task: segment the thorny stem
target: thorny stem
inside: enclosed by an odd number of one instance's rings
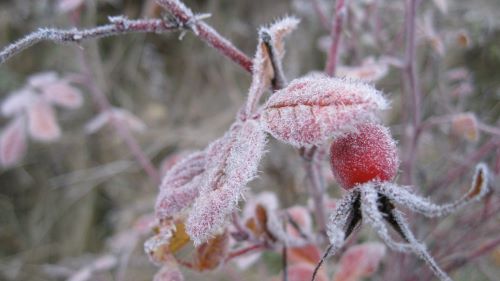
[[[415,62],[416,62],[416,40],[415,36],[416,28],[416,15],[417,7],[421,0],[407,0],[406,6],[405,25],[406,42],[404,62],[404,82],[407,93],[411,98],[408,103],[410,106],[412,116],[411,125],[411,131],[408,137],[406,153],[407,154],[403,162],[404,175],[403,182],[405,184],[411,185],[413,181],[414,169],[417,151],[418,139],[418,131],[421,121],[421,92],[419,84],[419,80]]]
[[[332,42],[329,49],[325,71],[329,76],[333,76],[335,73],[338,57],[338,50],[340,43],[342,33],[343,25],[344,18],[346,14],[345,0],[337,0],[336,4],[335,13],[335,17],[332,21],[331,32],[331,36]]]
[[[110,120],[115,131],[120,136],[144,171],[156,185],[159,185],[161,181],[160,176],[158,171],[150,161],[141,148],[126,126],[112,115],[114,114],[110,114]],[[109,101],[104,93],[97,85],[89,64],[86,58],[83,50],[78,50],[78,56],[82,70],[88,83],[87,84],[101,112],[108,112],[112,110]]]
[[[58,44],[69,43],[79,43],[88,39],[94,39],[130,33],[150,32],[161,33],[180,29],[177,23],[168,20],[158,19],[148,19],[130,20],[123,17],[110,17],[111,24],[109,24],[88,29],[75,29],[67,30],[47,28],[42,28],[7,46],[0,53],[0,64],[2,64],[15,55],[36,44],[43,41],[51,41]]]
[[[245,70],[252,73],[252,60],[245,54],[234,46],[231,42],[220,35],[209,25],[197,19],[192,12],[192,11],[179,1],[175,0],[157,0],[157,3],[171,13],[182,26],[191,29],[197,36],[208,44],[213,47],[239,65]]]
[[[175,18],[175,21],[167,19],[146,19],[130,20],[120,16],[110,18],[111,24],[100,26],[94,28],[81,30],[75,29],[67,30],[47,28],[40,29],[9,45],[0,51],[0,65],[4,63],[13,56],[38,43],[44,41],[49,41],[60,44],[67,43],[79,43],[84,40],[89,39],[94,39],[130,33],[144,33],[148,32],[161,33],[189,28],[201,39],[240,66],[249,73],[252,69],[252,60],[211,27],[203,22],[188,9],[185,6],[179,7],[180,1],[163,0],[159,0],[158,3],[169,10]]]

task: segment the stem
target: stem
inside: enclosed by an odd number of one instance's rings
[[[161,182],[159,173],[142,150],[140,146],[125,125],[115,118],[113,114],[110,114],[110,120],[115,131],[125,143],[138,163],[153,182],[158,186]],[[82,71],[86,78],[88,87],[101,112],[110,112],[112,108],[105,94],[98,86],[88,61],[85,57],[84,51],[80,49],[78,52],[78,57]]]
[[[328,53],[327,62],[326,66],[325,71],[329,76],[333,76],[335,73],[337,63],[338,55],[338,50],[340,43],[341,36],[343,25],[343,21],[346,14],[345,0],[337,0],[336,4],[335,15],[334,21],[332,19],[331,34],[332,42]]]
[[[161,33],[180,29],[177,23],[171,21],[159,19],[149,19],[129,20],[122,16],[110,18],[111,24],[109,24],[88,29],[75,29],[67,30],[48,28],[42,28],[7,46],[0,53],[0,64],[2,64],[15,55],[36,44],[43,41],[50,41],[57,44],[70,43],[79,43],[88,39],[94,39],[130,33],[143,33],[148,32]]]
[[[234,258],[238,257],[253,251],[262,249],[266,246],[263,244],[257,244],[237,250],[233,252],[229,253],[225,261],[227,262]]]
[[[315,147],[314,147],[309,151],[309,155],[303,155],[304,166],[306,173],[306,177],[309,183],[309,194],[312,198],[314,203],[314,213],[316,222],[319,228],[319,233],[326,236],[326,219],[325,212],[324,208],[323,195],[325,191],[323,178],[321,174],[321,166],[316,162],[317,158],[315,156],[317,155]]]
[[[415,164],[417,151],[419,128],[421,121],[421,91],[419,85],[419,79],[415,63],[417,59],[416,54],[415,32],[416,30],[416,10],[420,0],[407,0],[406,11],[405,24],[406,44],[404,62],[405,63],[403,75],[404,75],[404,82],[407,93],[411,96],[411,101],[408,102],[410,110],[412,114],[411,125],[411,132],[408,137],[407,143],[408,145],[407,154],[403,163],[404,174],[403,183],[406,184],[411,185],[413,181]]]
[[[182,27],[186,27],[190,29],[202,40],[239,65],[245,70],[251,73],[252,71],[252,61],[248,56],[238,49],[228,40],[217,33],[217,31],[207,24],[199,20],[188,7],[186,7],[180,0],[157,0],[157,3],[172,14]]]

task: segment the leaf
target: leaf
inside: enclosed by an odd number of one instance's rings
[[[289,252],[289,257],[288,257],[291,263],[298,263],[303,262],[315,265],[320,261],[321,257],[321,252],[315,245],[311,244],[301,247],[295,247],[290,249]]]
[[[201,271],[207,270],[211,270],[216,268],[223,263],[228,253],[229,245],[229,236],[227,231],[219,235],[218,235],[196,248],[196,268]]]
[[[153,279],[153,281],[185,281],[184,277],[182,273],[176,264],[172,262],[169,262],[161,267],[161,268],[155,275]]]
[[[475,114],[469,112],[457,114],[452,117],[451,130],[454,135],[462,137],[468,141],[472,142],[476,142],[478,140],[479,136],[478,123]]]
[[[204,152],[194,152],[175,164],[165,175],[159,188],[160,190],[156,202],[155,209],[155,213],[158,219],[163,219],[174,215],[190,205],[191,205],[199,193],[199,188],[203,181],[206,162],[205,159],[206,157]]]
[[[88,134],[92,134],[98,131],[106,125],[111,123],[113,117],[116,122],[120,122],[126,125],[130,130],[138,132],[142,132],[146,129],[146,125],[137,117],[128,111],[123,109],[117,108],[113,108],[110,110],[104,111],[86,123],[85,128],[85,132]]]
[[[48,101],[54,104],[70,109],[75,109],[81,106],[83,102],[82,94],[78,89],[72,86],[66,81],[61,80],[54,83],[49,84],[42,87],[41,90],[43,97]]]
[[[287,272],[288,270],[288,281],[300,281],[311,280],[315,267],[316,266],[308,263],[298,263],[292,265],[288,267]],[[328,281],[328,278],[324,270],[325,269],[320,269],[315,279],[317,281]]]
[[[337,76],[361,80],[367,82],[374,82],[379,80],[383,78],[387,73],[389,69],[388,64],[382,61],[376,61],[371,57],[364,60],[362,64],[358,66],[339,66],[337,70]]]
[[[32,137],[37,140],[45,142],[56,141],[61,135],[61,130],[57,122],[54,110],[51,105],[41,98],[37,98],[30,104],[27,111],[28,115],[29,132]]]
[[[53,71],[46,71],[48,72],[43,72],[32,75],[28,78],[28,85],[31,87],[36,88],[40,88],[52,83],[56,82],[59,79],[57,73]]]
[[[207,149],[206,175],[200,190],[200,195],[195,202],[187,220],[187,232],[196,245],[199,245],[222,228],[227,217],[235,210],[242,192],[247,183],[256,176],[258,165],[263,154],[266,141],[266,135],[262,130],[259,123],[254,120],[249,120],[234,125],[228,133],[222,138],[217,141]],[[217,152],[212,149],[217,147]]]
[[[5,166],[12,166],[18,163],[22,158],[26,152],[27,145],[26,138],[25,121],[23,117],[18,117],[10,122],[4,130],[0,136],[0,165]]]
[[[33,100],[36,99],[36,96],[30,88],[24,88],[14,92],[10,95],[2,102],[1,109],[2,115],[6,117],[11,117],[18,114],[23,113],[24,111]]]
[[[366,243],[350,247],[342,256],[339,263],[339,269],[335,274],[333,280],[336,281],[354,281],[359,280],[363,277],[369,277],[376,271],[380,263],[386,252],[386,248],[384,244],[373,242],[375,243]]]
[[[168,247],[171,253],[174,254],[176,253],[185,246],[187,245],[190,240],[190,239],[186,232],[185,228],[185,224],[182,222],[177,222],[175,225],[175,229],[172,234],[172,237],[170,238],[169,247]]]
[[[340,136],[353,129],[355,125],[375,118],[377,112],[388,107],[387,102],[380,92],[371,86],[358,81],[327,77],[322,75],[313,75],[297,79],[291,82],[289,86],[273,94],[264,107],[261,118],[264,129],[276,138],[280,140],[298,147],[309,145],[320,145],[330,138]]]
[[[161,265],[174,259],[173,254],[177,253],[181,249],[188,244],[190,240],[185,231],[184,221],[171,221],[161,221],[154,236],[149,238],[144,244],[144,250],[152,262],[158,265]]]

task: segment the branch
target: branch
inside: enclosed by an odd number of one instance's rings
[[[70,43],[79,43],[84,40],[101,38],[129,33],[143,33],[147,32],[162,33],[175,30],[182,28],[177,23],[170,20],[156,19],[148,19],[130,20],[121,16],[108,18],[111,23],[109,24],[89,29],[75,29],[67,30],[46,28],[42,28],[7,46],[0,53],[0,65],[4,63],[13,56],[34,45],[43,41],[50,41],[57,44]]]
[[[333,76],[335,73],[337,63],[338,55],[338,50],[340,43],[341,35],[343,27],[343,22],[347,11],[345,5],[345,0],[337,0],[336,4],[335,13],[335,17],[332,23],[331,32],[331,36],[332,42],[329,49],[325,71],[329,76]]]
[[[234,46],[231,42],[220,35],[210,26],[202,21],[187,7],[179,0],[157,0],[157,3],[171,13],[181,26],[188,28],[194,32],[199,38],[235,62],[248,72],[252,72],[252,60],[245,54]]]

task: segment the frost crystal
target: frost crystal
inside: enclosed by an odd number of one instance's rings
[[[205,241],[222,227],[225,221],[227,215],[231,214],[236,207],[241,194],[246,184],[256,176],[258,165],[263,154],[266,141],[266,136],[257,121],[248,119],[245,123],[234,125],[230,132],[210,146],[207,150],[207,159],[211,159],[207,164],[207,169],[204,181],[200,191],[200,195],[196,200],[187,221],[186,231],[197,246]],[[219,150],[217,152],[213,151],[216,146]]]
[[[382,94],[371,86],[358,81],[327,77],[320,74],[297,79],[291,82],[289,86],[271,96],[264,108],[261,119],[265,130],[278,139],[296,146],[317,145],[321,144],[330,138],[340,136],[351,130],[358,124],[374,119],[378,110],[386,109],[388,105]]]
[[[205,152],[196,152],[189,155],[185,158],[174,165],[165,175],[160,186],[160,191],[156,202],[155,211],[157,218],[162,219],[175,215],[175,214],[191,204],[198,195],[200,186],[202,183],[203,177],[203,173],[205,170]]]

